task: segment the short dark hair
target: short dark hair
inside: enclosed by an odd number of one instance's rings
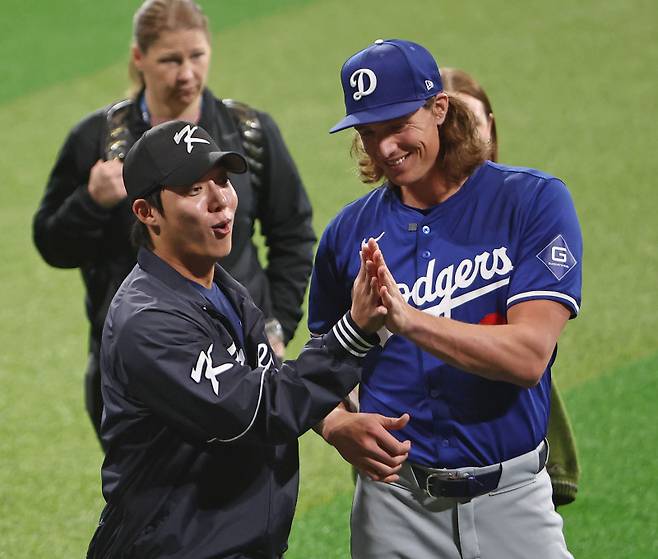
[[[130,237],[132,245],[137,249],[142,247],[153,248],[153,244],[150,232],[148,226],[134,216],[134,222],[132,226]],[[164,210],[161,195],[162,189],[160,188],[143,198],[149,205],[153,207],[162,215],[164,215]]]

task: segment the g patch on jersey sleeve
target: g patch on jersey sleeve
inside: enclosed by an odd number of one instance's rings
[[[543,262],[548,269],[555,277],[559,281],[572,269],[576,266],[577,262],[561,233],[556,237],[542,250],[536,255],[539,260]]]

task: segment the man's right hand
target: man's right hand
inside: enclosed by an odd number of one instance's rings
[[[409,422],[410,416],[406,413],[397,418],[387,417],[378,414],[349,412],[343,406],[338,406],[322,421],[321,434],[325,440],[337,449],[341,456],[363,474],[375,481],[391,482],[399,480],[398,473],[403,463],[407,458],[411,445],[411,441],[400,442],[388,432],[401,429]]]
[[[112,208],[127,196],[127,193],[123,182],[122,173],[123,163],[117,159],[106,161],[98,160],[91,169],[88,186],[88,190],[91,197],[97,204],[107,209]]]
[[[360,268],[352,287],[352,302],[350,312],[352,319],[361,329],[370,334],[377,332],[384,325],[387,309],[383,305],[379,293],[379,286],[377,281],[375,264],[370,259],[368,255],[373,251],[366,250],[366,246],[360,253]]]

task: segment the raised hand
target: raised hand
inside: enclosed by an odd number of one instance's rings
[[[377,267],[373,261],[374,254],[379,248],[377,242],[371,236],[367,242],[363,243],[361,247],[361,252],[362,258],[366,265],[366,273],[370,279],[377,279]],[[379,291],[379,286],[377,282],[377,291]]]
[[[353,285],[352,294],[352,303],[350,312],[353,319],[359,327],[369,333],[374,333],[384,325],[384,321],[387,311],[380,298],[378,281],[375,275],[376,268],[373,262],[370,258],[370,252],[368,248],[360,252],[360,268]]]
[[[409,422],[409,415],[405,414],[396,418],[383,416],[379,414],[350,412],[339,406],[324,419],[321,435],[337,449],[343,458],[355,467],[363,474],[375,481],[391,482],[399,479],[398,473],[403,463],[407,458],[411,445],[410,441],[399,442],[389,431],[402,429]]]
[[[127,193],[123,182],[122,173],[123,163],[117,159],[106,161],[98,160],[91,169],[88,186],[89,194],[96,203],[103,207],[108,209],[113,207],[126,197]]]
[[[383,254],[381,250],[374,239],[370,239],[368,243],[368,248],[374,270],[379,295],[384,306],[387,310],[385,321],[385,325],[390,331],[398,334],[404,332],[410,320],[409,313],[412,308],[408,304],[402,296],[392,275],[385,262]]]

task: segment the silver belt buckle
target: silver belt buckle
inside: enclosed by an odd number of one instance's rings
[[[440,472],[430,473],[427,477],[425,481],[425,490],[430,496],[434,496],[430,489],[430,483],[431,479],[436,478],[442,481],[455,481],[469,479],[473,477],[472,475],[465,471],[462,472],[458,471],[446,471]]]

